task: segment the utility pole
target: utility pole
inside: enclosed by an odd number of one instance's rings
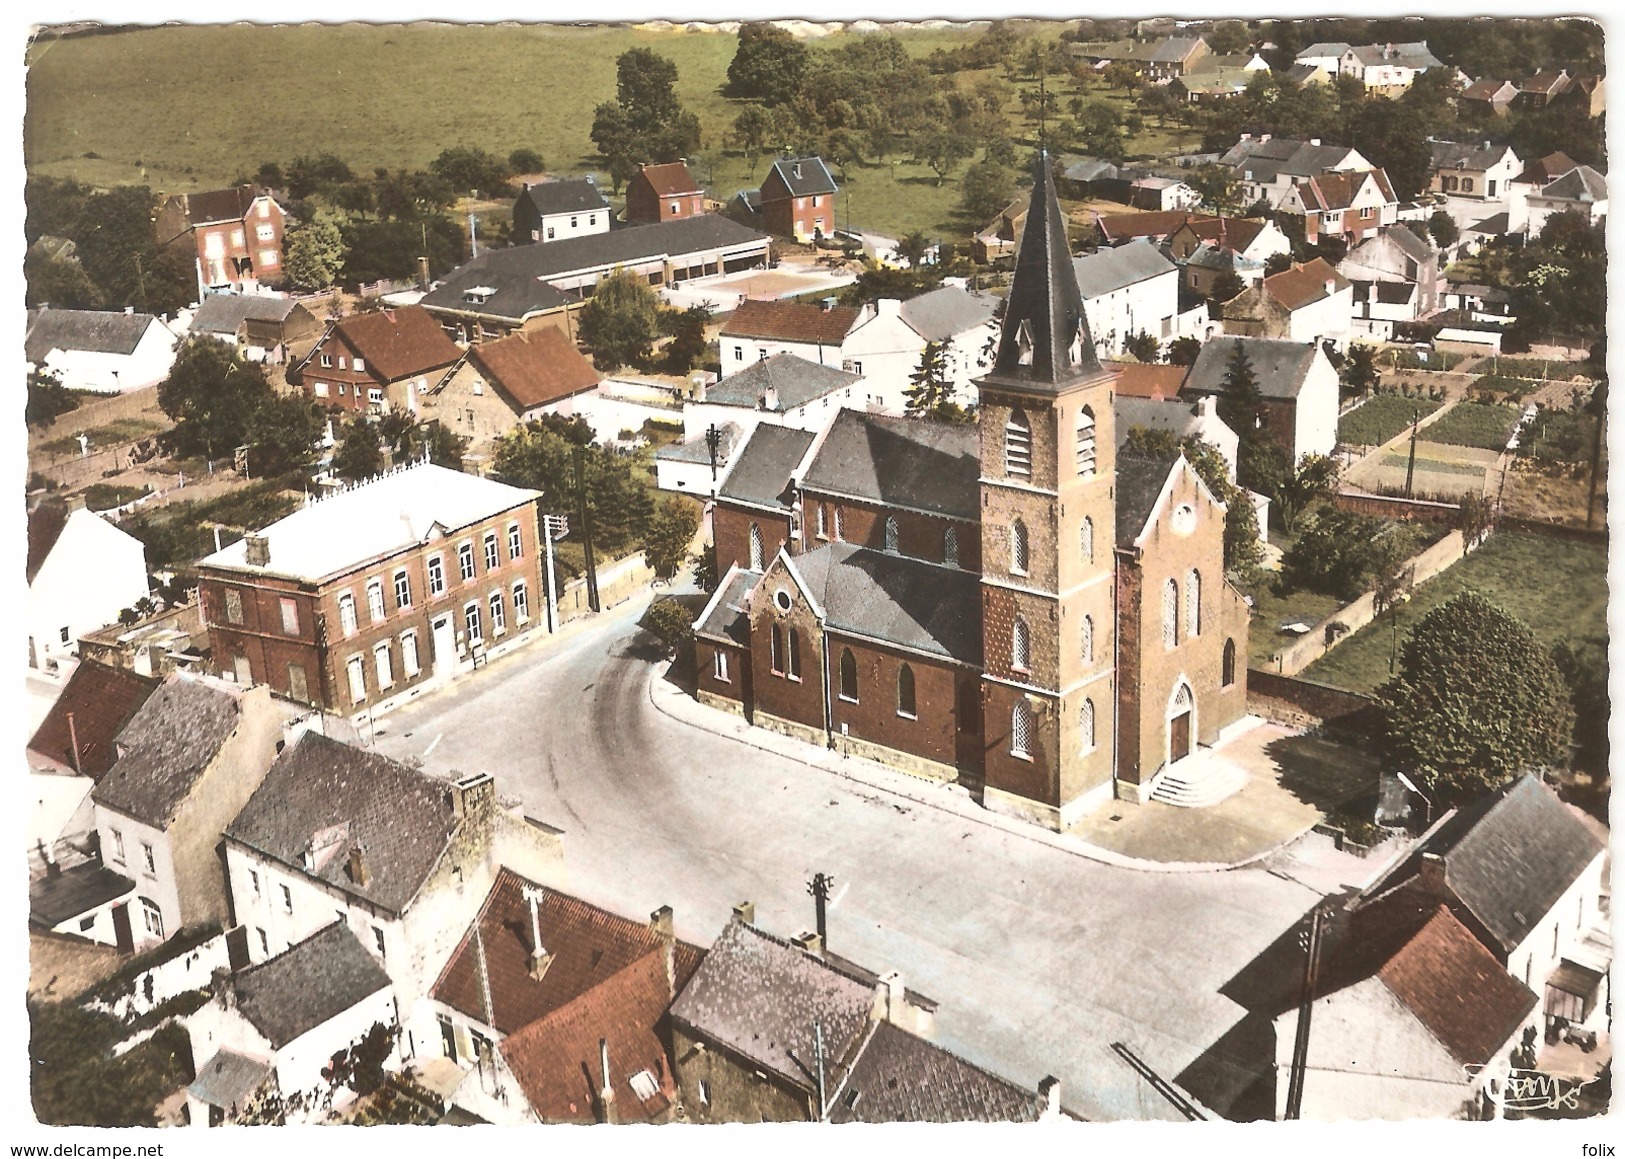
[[[1306,956],[1284,1119],[1295,1120],[1300,1119],[1306,1070],[1311,1017],[1317,984],[1324,933],[1325,911],[1320,905],[1312,911],[1310,927],[1305,942]]]
[[[1586,527],[1591,528],[1594,524],[1594,518],[1598,488],[1600,464],[1606,420],[1606,403],[1597,406],[1596,423],[1593,445],[1587,506]],[[1606,381],[1595,389],[1598,400],[1602,401],[1606,391]]]
[[[585,484],[584,448],[578,445],[573,448],[574,480],[584,553],[589,608],[595,613],[601,612],[592,540],[592,528]]]
[[[716,484],[717,480],[718,459],[722,437],[722,431],[713,423],[708,426],[705,435],[705,439],[710,459],[713,498],[717,490]]]
[[[834,878],[819,871],[814,874],[807,887],[808,893],[815,899],[816,931],[822,943],[826,949],[828,944],[827,933],[826,906],[834,882]]]
[[[546,566],[546,605],[548,630],[550,634],[558,632],[557,582],[554,555],[554,542],[568,535],[568,524],[565,516],[544,514],[542,518]]]
[[[822,1122],[826,1120],[827,1112],[825,1062],[825,1053],[821,1021],[815,1018],[813,1023],[814,1035],[814,1048],[816,1079],[817,1121]]]
[[[1418,408],[1413,408],[1413,422],[1409,450],[1409,457],[1405,487],[1405,494],[1407,499],[1414,498],[1413,485],[1420,412]]]

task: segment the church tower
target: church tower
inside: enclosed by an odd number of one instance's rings
[[[980,446],[985,806],[1059,830],[1075,819],[1095,796],[1110,795],[1115,763],[1114,481],[1113,374],[1100,366],[1084,312],[1047,152],[1041,150],[994,366],[977,385]]]

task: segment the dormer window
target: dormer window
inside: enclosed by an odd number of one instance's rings
[[[473,286],[464,291],[463,302],[473,304],[482,304],[488,301],[496,292],[495,288],[486,286]]]
[[[1073,330],[1073,337],[1069,349],[1069,361],[1071,365],[1076,366],[1081,365],[1083,354],[1083,319],[1078,319]]]
[[[1033,365],[1034,351],[1034,341],[1030,321],[1024,319],[1018,328],[1017,339],[1017,359],[1018,365],[1029,366]]]

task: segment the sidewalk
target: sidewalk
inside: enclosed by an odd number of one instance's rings
[[[962,786],[928,781],[862,758],[846,756],[747,723],[743,717],[704,705],[665,678],[669,665],[653,667],[649,679],[649,701],[664,715],[686,724],[921,805],[1074,855],[1125,869],[1158,873],[1219,872],[1253,865],[1296,843],[1319,819],[1318,814],[1292,816],[1281,829],[1257,826],[1231,834],[1222,845],[1237,852],[1226,861],[1184,861],[1156,856],[1136,856],[1081,839],[1072,833],[1059,833],[1009,818],[981,807]],[[1211,829],[1216,821],[1224,829],[1231,816],[1213,817],[1213,810],[1185,809],[1155,803],[1143,806],[1107,802],[1096,814],[1134,815],[1137,824],[1125,827],[1139,834],[1138,845],[1148,851],[1154,848],[1191,848],[1205,843],[1188,839],[1186,830]],[[1093,818],[1085,818],[1076,828],[1089,826]]]

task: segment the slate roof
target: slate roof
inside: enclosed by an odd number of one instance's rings
[[[736,918],[723,931],[671,1008],[671,1018],[706,1039],[807,1091],[815,1088],[813,1020],[821,1023],[826,1059],[841,1057],[867,1025],[875,995],[874,986]]]
[[[1381,236],[1391,241],[1407,256],[1419,263],[1424,262],[1437,252],[1427,239],[1420,237],[1408,227],[1400,222],[1382,229]]]
[[[1608,198],[1606,179],[1600,173],[1588,166],[1580,165],[1546,186],[1538,192],[1530,195],[1545,198],[1570,200],[1585,203],[1603,201]]]
[[[1289,311],[1294,311],[1323,300],[1349,288],[1351,283],[1322,258],[1318,257],[1309,262],[1294,266],[1262,280],[1264,290]]]
[[[71,513],[64,501],[53,496],[46,496],[28,514],[26,569],[26,580],[31,584],[65,529]]]
[[[597,186],[585,177],[532,183],[520,193],[520,198],[529,201],[539,215],[550,215],[607,210],[609,203]]]
[[[521,256],[583,239],[566,239],[565,241],[487,251],[449,273],[421,299],[419,304],[429,309],[502,318],[517,322],[533,315],[562,309],[572,302],[573,298],[529,272]],[[476,290],[481,291],[473,301],[469,295]]]
[[[1501,211],[1469,226],[1464,232],[1469,233],[1477,233],[1495,236],[1503,235],[1510,230],[1510,220],[1508,212]]]
[[[410,905],[445,851],[457,828],[449,784],[387,758],[308,731],[279,755],[256,792],[227,829],[224,836],[299,873],[306,873],[393,914],[401,913]],[[339,844],[313,872],[305,870],[305,855],[318,831],[346,828]],[[366,886],[352,879],[347,871],[348,851],[360,846],[370,875]]]
[[[1228,93],[1235,94],[1246,91],[1252,79],[1261,73],[1241,67],[1224,67],[1220,68],[1202,68],[1198,71],[1180,76],[1176,82],[1189,93],[1210,94]],[[1204,59],[1199,65],[1207,65],[1208,61]]]
[[[1481,142],[1467,144],[1430,139],[1430,169],[1459,168],[1486,169],[1500,162],[1511,148],[1503,143],[1498,145]]]
[[[509,869],[502,869],[475,920],[463,936],[430,991],[431,997],[509,1035],[556,1011],[645,958],[654,957],[665,975],[665,940],[646,923],[630,920],[553,889],[539,887]],[[538,913],[543,949],[553,957],[540,981],[530,975],[533,932],[525,889],[539,890]],[[703,952],[685,943],[677,943],[675,964],[680,986],[697,966]],[[491,1019],[486,1016],[475,929],[483,948],[491,999]]]
[[[1093,254],[1073,258],[1073,269],[1082,297],[1087,301],[1175,271],[1178,267],[1149,241],[1137,241],[1117,247],[1103,247]]]
[[[1276,339],[1226,336],[1204,343],[1185,380],[1185,389],[1201,393],[1221,394],[1229,360],[1237,343],[1242,345],[1252,366],[1261,393],[1265,399],[1295,399],[1301,390],[1318,351],[1314,343],[1297,343]]]
[[[1515,97],[1518,90],[1516,85],[1509,81],[1489,78],[1482,78],[1465,87],[1459,95],[1459,99],[1490,101],[1497,99],[1508,102]]]
[[[80,662],[28,743],[27,749],[96,780],[102,777],[117,759],[114,739],[163,680],[85,658]],[[74,737],[78,747],[77,763],[74,757]],[[73,717],[71,730],[68,718]]]
[[[276,297],[260,294],[212,294],[205,297],[192,319],[189,327],[191,331],[235,336],[246,320],[283,322],[300,303],[290,297]]]
[[[182,197],[187,220],[193,225],[239,220],[249,213],[254,201],[263,191],[251,184],[243,184],[232,188],[183,194]]]
[[[1144,530],[1170,473],[1184,457],[1180,452],[1165,455],[1144,456],[1121,453],[1117,459],[1115,484],[1116,524],[1117,547],[1121,549],[1131,548]]]
[[[1451,892],[1497,944],[1503,956],[1517,947],[1604,847],[1591,830],[1534,775],[1525,775],[1461,808],[1367,892],[1374,897],[1418,877],[1424,854],[1436,854],[1444,859],[1446,882]]]
[[[700,188],[685,164],[681,161],[669,163],[642,166],[638,175],[649,184],[657,196],[670,196],[700,192]]]
[[[1036,1122],[1044,1106],[1036,1092],[1019,1086],[971,1064],[943,1048],[887,1022],[877,1022],[850,1071],[836,1091],[828,1120],[833,1123],[956,1122]]]
[[[390,978],[378,960],[366,950],[349,926],[341,920],[336,921],[273,958],[240,970],[230,978],[239,1012],[278,1050],[390,985]]]
[[[1549,96],[1558,95],[1566,91],[1572,83],[1572,79],[1568,77],[1565,70],[1544,70],[1520,82],[1518,86],[1521,92],[1545,94]]]
[[[228,1049],[221,1049],[197,1070],[197,1077],[187,1088],[188,1093],[208,1105],[229,1110],[257,1091],[269,1076],[272,1069],[268,1063],[242,1055]]]
[[[1353,46],[1344,42],[1318,42],[1303,49],[1297,53],[1295,59],[1299,61],[1322,57],[1340,57]]]
[[[1305,177],[1317,175],[1343,163],[1351,151],[1348,147],[1324,143],[1317,145],[1309,141],[1294,138],[1272,137],[1266,141],[1255,138],[1239,141],[1221,156],[1219,163],[1235,169],[1239,177],[1250,172],[1253,182],[1273,183],[1280,175]]]
[[[980,453],[976,427],[915,418],[890,417],[843,409],[835,418],[801,483],[804,488],[964,519],[978,519],[980,508]]]
[[[1120,172],[1119,167],[1112,163],[1103,159],[1091,157],[1084,157],[1067,164],[1062,170],[1060,176],[1070,181],[1088,182],[1119,177]]]
[[[944,342],[982,326],[994,319],[1000,300],[995,294],[969,291],[952,286],[944,286],[902,302],[900,309],[902,320],[929,342]]]
[[[1430,51],[1425,41],[1417,42],[1353,46],[1350,50],[1361,65],[1367,67],[1386,65],[1421,70],[1434,67],[1442,67],[1442,63]]]
[[[438,321],[418,304],[349,316],[334,323],[334,330],[366,361],[368,373],[389,382],[448,367],[462,358],[462,352],[448,336]],[[325,340],[314,349],[319,351],[325,344]]]
[[[241,712],[237,697],[223,689],[176,675],[152,692],[118,735],[116,742],[122,754],[99,781],[92,797],[99,804],[163,830],[237,727]]]
[[[469,348],[467,357],[483,377],[511,399],[519,411],[526,411],[593,388],[600,380],[597,371],[563,332],[550,326],[532,331],[517,331],[502,339],[475,344]]]
[[[30,882],[29,888],[30,924],[43,929],[49,929],[133,892],[136,883],[98,862],[88,861]]]
[[[831,543],[794,557],[792,563],[813,597],[823,609],[827,628],[974,665],[981,665],[980,584],[977,574],[843,543]]]
[[[758,361],[707,388],[704,402],[765,410],[765,391],[770,385],[777,392],[777,412],[790,411],[834,393],[861,380],[861,376],[832,366],[815,363],[790,353],[780,353]]]
[[[749,624],[745,609],[745,600],[763,574],[735,566],[730,572],[711,599],[695,628],[696,635],[720,642],[749,647]]]
[[[791,474],[800,463],[815,436],[810,432],[763,423],[757,427],[741,451],[718,494],[719,499],[737,501],[763,507],[771,507],[789,511],[792,505],[793,493]]]
[[[1150,61],[1160,63],[1175,63],[1183,61],[1203,40],[1202,36],[1181,37],[1169,36],[1164,38],[1156,45],[1151,54]]]
[[[798,197],[816,194],[835,194],[839,189],[820,156],[815,156],[793,158],[782,158],[774,162],[772,171],[777,173],[792,196]],[[796,173],[798,165],[801,175],[797,178]]]
[[[157,321],[151,314],[48,308],[28,310],[25,352],[28,361],[38,364],[54,349],[58,350],[128,355],[134,352],[146,331]]]
[[[1219,216],[1215,217],[1192,217],[1181,229],[1189,229],[1195,237],[1228,250],[1241,251],[1251,245],[1269,224],[1267,220]]]
[[[1170,395],[1161,400],[1132,397],[1118,392],[1113,402],[1117,445],[1121,449],[1135,427],[1172,431],[1176,436],[1201,435],[1203,427],[1198,404]]]
[[[836,306],[826,309],[821,306],[793,301],[770,301],[747,299],[742,301],[723,324],[720,333],[722,338],[739,337],[765,339],[797,343],[815,343],[839,347],[864,313],[860,308]]]

